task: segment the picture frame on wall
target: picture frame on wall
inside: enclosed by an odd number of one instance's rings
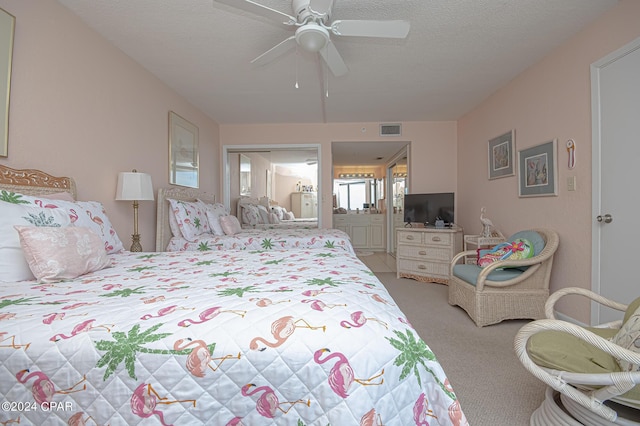
[[[170,184],[194,188],[199,188],[199,161],[198,138],[199,140],[198,128],[192,123],[170,110],[169,115],[169,164]]]
[[[557,196],[557,138],[550,141],[530,148],[524,149],[518,152],[519,184],[519,197],[553,196]]]
[[[0,157],[8,157],[8,138],[9,116],[9,109],[13,47],[14,43],[15,17],[4,10],[0,7],[0,82],[0,99],[1,116],[0,123]]]
[[[515,130],[511,130],[488,141],[488,158],[489,180],[515,175],[514,158]]]

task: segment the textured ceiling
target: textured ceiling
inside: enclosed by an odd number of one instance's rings
[[[456,120],[528,67],[542,58],[615,4],[618,0],[335,0],[331,19],[402,19],[410,21],[411,29],[406,39],[398,40],[332,36],[333,40],[350,71],[342,77],[331,76],[317,56],[300,50],[293,50],[267,65],[256,67],[249,62],[293,33],[269,20],[211,0],[58,0],[103,36],[219,123],[306,123]],[[287,0],[254,0],[291,15],[291,2]],[[300,88],[294,87],[297,78]]]

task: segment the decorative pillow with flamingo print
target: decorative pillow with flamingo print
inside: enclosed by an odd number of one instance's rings
[[[168,199],[172,210],[184,238],[189,241],[193,242],[200,235],[212,232],[206,214],[206,206],[202,203],[197,201],[193,202],[172,199]]]
[[[56,209],[46,209],[24,203],[23,204],[0,201],[0,272],[0,282],[9,283],[27,280],[33,280],[34,276],[30,269],[21,246],[18,232],[14,229],[14,225],[40,227],[66,227],[70,225],[70,220],[66,212]]]
[[[30,269],[38,281],[42,283],[51,283],[73,278],[111,266],[111,260],[103,248],[102,239],[90,228],[74,226],[64,227],[37,227],[15,226],[26,259]]]
[[[19,204],[31,204],[45,208],[60,208],[68,213],[72,226],[82,226],[90,228],[100,236],[103,242],[104,248],[108,254],[122,252],[124,249],[123,245],[111,223],[102,204],[96,201],[80,201],[72,202],[41,197],[31,196],[17,193],[13,193],[12,202]]]

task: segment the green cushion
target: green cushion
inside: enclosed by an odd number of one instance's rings
[[[569,372],[597,374],[623,371],[614,357],[605,352],[570,334],[558,331],[543,331],[532,336],[527,343],[527,351],[533,362],[540,366]],[[616,335],[618,329],[584,327],[588,330],[606,339],[610,339]],[[640,402],[640,384],[622,395],[622,397]],[[640,299],[633,302],[637,302],[635,306],[640,305]],[[630,305],[627,311],[632,307]]]
[[[476,284],[478,276],[483,269],[476,265],[456,264],[453,269],[453,275],[472,285]],[[492,271],[488,276],[487,279],[493,281],[506,281],[517,277],[523,273],[523,271],[519,269],[501,269]]]

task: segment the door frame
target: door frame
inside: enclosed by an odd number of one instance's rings
[[[601,130],[600,79],[600,72],[611,64],[640,48],[640,37],[591,64],[590,68],[591,76],[591,104],[592,126],[592,219],[592,247],[591,290],[601,295],[601,284],[600,280],[601,266],[601,237],[602,227],[594,218],[602,213],[601,180],[602,175],[601,164],[602,138]],[[600,317],[599,304],[591,301],[591,324],[600,324]]]

